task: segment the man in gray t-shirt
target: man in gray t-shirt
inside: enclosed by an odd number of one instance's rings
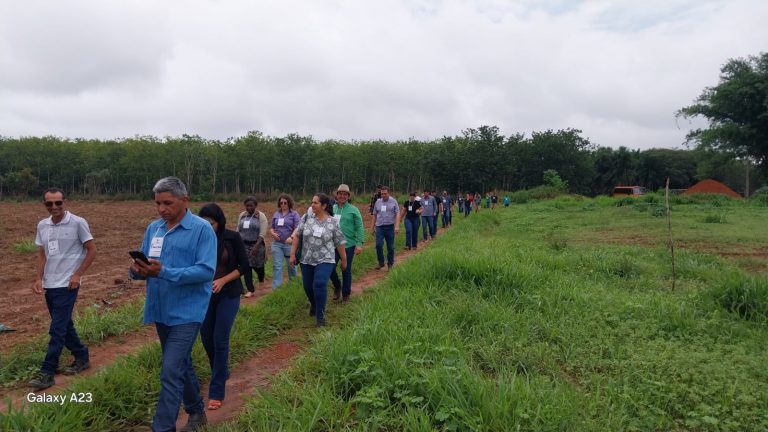
[[[429,191],[425,190],[421,201],[422,211],[423,239],[426,243],[428,236],[434,239],[436,232],[436,216],[438,211],[437,202],[434,196],[431,196]]]
[[[75,361],[62,371],[66,374],[76,374],[90,367],[88,348],[81,343],[73,324],[72,314],[79,290],[82,277],[96,256],[96,249],[88,224],[84,219],[66,211],[66,203],[64,192],[57,188],[49,188],[44,195],[44,204],[51,216],[39,222],[35,242],[38,247],[37,254],[37,276],[32,291],[37,294],[45,293],[45,299],[51,318],[49,333],[50,339],[46,355],[40,370],[28,385],[38,390],[50,387],[54,384],[54,376],[58,368],[60,355],[65,346],[73,355]]]
[[[374,227],[373,231],[376,241],[375,241],[378,263],[377,270],[384,267],[384,260],[383,247],[385,240],[387,245],[387,265],[389,270],[394,264],[394,244],[395,236],[399,231],[400,217],[399,206],[396,200],[389,195],[389,189],[386,185],[381,187],[381,198],[377,199],[374,205],[373,210]]]

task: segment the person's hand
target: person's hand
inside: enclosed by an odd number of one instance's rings
[[[400,233],[399,232],[399,224],[396,224],[394,228],[395,235],[396,234]]]
[[[347,266],[347,261],[345,257],[340,260],[340,264],[342,271],[346,270]]]
[[[41,294],[43,293],[42,280],[39,279],[34,282],[32,289],[35,294]]]
[[[214,280],[212,286],[212,291],[215,295],[217,293],[224,287],[225,283],[222,278],[220,278]]]
[[[285,243],[289,245],[291,245],[293,242],[293,238],[294,237],[290,236],[286,239]]]
[[[296,265],[296,260],[295,255],[292,254],[289,258],[289,264],[293,266]]]
[[[143,263],[145,262],[139,260],[135,260],[130,269],[135,273],[140,275],[144,277],[155,277],[159,274],[162,269],[162,263],[158,260],[151,258],[149,260],[149,264]]]
[[[70,290],[74,290],[79,288],[80,286],[81,276],[76,273],[71,276],[68,286],[69,291]]]
[[[279,235],[276,232],[272,231],[271,234],[274,240],[275,240],[279,241],[280,239]]]
[[[359,246],[355,248],[355,255],[359,255],[363,251],[362,247]]]

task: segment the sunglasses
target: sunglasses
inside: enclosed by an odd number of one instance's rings
[[[57,200],[59,201],[45,201],[44,204],[46,207],[51,208],[55,205],[55,206],[60,207],[63,205],[63,201],[61,200]]]

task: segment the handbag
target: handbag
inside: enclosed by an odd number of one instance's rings
[[[298,238],[298,242],[295,257],[296,262],[299,263],[301,256],[303,245],[303,233],[299,232]],[[309,214],[305,214],[302,218],[302,225],[306,223],[308,215]]]

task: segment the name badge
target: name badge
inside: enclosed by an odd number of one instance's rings
[[[159,258],[161,255],[164,239],[163,237],[154,237],[151,241],[151,243],[148,257]]]
[[[411,205],[408,206],[408,211],[413,211],[413,206]]]
[[[245,229],[249,229],[250,225],[250,220],[244,220],[243,223],[243,228]]]
[[[447,203],[447,199],[444,199],[443,202],[445,205]]]
[[[430,201],[426,200],[425,199],[424,206],[428,206],[430,205]]]
[[[381,212],[386,212],[387,205],[386,207],[386,205],[381,205]]]
[[[285,219],[283,218],[278,218],[277,225],[278,226],[284,226],[285,224]]]
[[[319,227],[315,226],[317,227],[313,227],[313,236],[316,237],[321,237],[323,233],[324,229],[321,227]]]
[[[50,255],[55,255],[59,253],[58,240],[52,240],[48,242],[48,251]]]

